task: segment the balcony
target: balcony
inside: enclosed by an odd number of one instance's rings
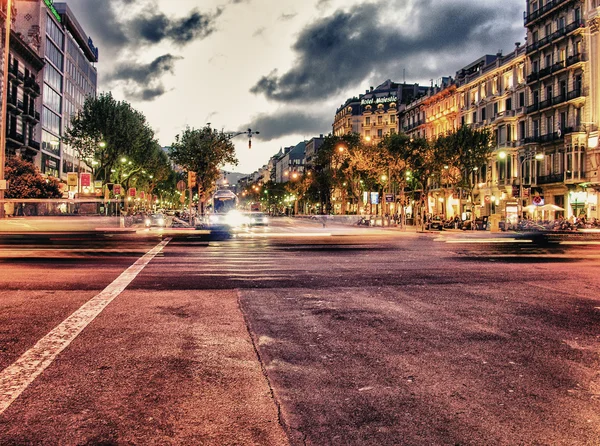
[[[541,18],[548,13],[562,5],[573,0],[549,0],[546,4],[542,6],[538,9],[528,14],[524,11],[524,22],[525,26],[529,25],[533,22]]]
[[[568,92],[567,96],[567,100],[572,100],[583,96],[582,91],[582,89],[578,89]]]
[[[559,183],[563,182],[564,178],[564,174],[562,173],[556,173],[558,174],[553,174],[541,176],[538,176],[536,181],[538,185],[544,184]]]
[[[542,144],[554,142],[562,139],[564,135],[558,132],[549,133],[549,134],[527,137],[524,139],[525,144],[538,143]]]
[[[17,143],[22,144],[24,143],[24,135],[16,132],[14,131],[10,131],[7,135],[7,139]]]
[[[30,139],[27,145],[32,148],[38,151],[40,150],[40,143],[36,141]]]
[[[29,90],[29,93],[35,96],[39,96],[41,92],[40,85],[36,82],[35,78],[30,76],[30,77],[25,78],[24,87],[27,90]]]
[[[538,81],[540,76],[539,75],[539,71],[535,71],[537,72],[532,72],[531,74],[527,76],[527,83],[529,84]]]
[[[553,104],[552,100],[551,98],[540,102],[539,105],[539,110],[543,110],[544,109],[552,106]]]
[[[539,110],[540,107],[540,103],[538,102],[535,103],[527,107],[526,112],[528,114],[533,113]]]

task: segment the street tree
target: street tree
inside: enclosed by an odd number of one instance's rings
[[[148,158],[148,153],[155,146],[154,133],[148,124],[144,115],[125,101],[116,101],[110,93],[103,93],[96,97],[91,96],[87,97],[81,110],[72,117],[67,130],[62,138],[64,143],[70,146],[76,152],[80,159],[91,164],[94,160],[96,164],[95,171],[97,179],[106,182],[121,180],[114,175],[120,167],[120,160],[124,157],[131,161],[136,171],[129,174],[133,174],[145,169],[144,163]]]
[[[62,198],[62,193],[60,189],[59,182],[56,178],[44,177],[33,163],[27,161],[15,156],[8,159],[6,165],[6,178],[9,184],[9,188],[6,192],[5,197],[11,199],[35,199],[58,198]]]
[[[474,192],[476,172],[488,162],[490,156],[493,151],[493,136],[489,128],[475,129],[470,126],[464,125],[455,131],[445,136],[440,137],[436,143],[438,150],[439,159],[444,161],[456,186],[467,191],[469,195],[471,203],[474,203]]]
[[[238,161],[235,155],[235,148],[228,135],[222,131],[216,130],[207,125],[200,129],[187,127],[181,134],[176,135],[175,140],[171,145],[169,153],[173,161],[187,171],[196,173],[199,202],[198,207],[200,212],[204,212],[204,205],[216,188],[216,183],[221,174],[221,170],[226,164],[237,165]]]

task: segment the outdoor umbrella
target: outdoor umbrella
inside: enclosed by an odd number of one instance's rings
[[[564,208],[561,207],[554,204],[546,204],[538,208],[541,210],[546,211],[564,211]]]

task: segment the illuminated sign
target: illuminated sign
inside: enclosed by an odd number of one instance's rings
[[[94,55],[96,60],[98,60],[98,56],[99,52],[97,47],[94,46],[93,41],[90,36],[89,38],[88,36],[88,46]]]
[[[44,4],[45,3],[47,7],[57,20],[57,21],[61,22],[61,18],[58,12],[55,8],[53,4],[53,0],[44,0]]]
[[[379,104],[397,102],[397,97],[395,96],[392,96],[388,97],[382,97],[378,98],[364,99],[361,101],[361,105]]]

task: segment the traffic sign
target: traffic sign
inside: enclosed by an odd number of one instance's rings
[[[84,187],[90,187],[91,185],[91,174],[89,173],[81,173],[80,176],[81,186]]]
[[[119,184],[114,184],[113,187],[113,191],[114,195],[121,195],[121,185]]]
[[[136,196],[136,188],[129,188],[128,193],[129,196],[134,197]]]
[[[186,189],[186,185],[185,181],[181,180],[177,182],[177,190],[181,192],[182,192]]]

